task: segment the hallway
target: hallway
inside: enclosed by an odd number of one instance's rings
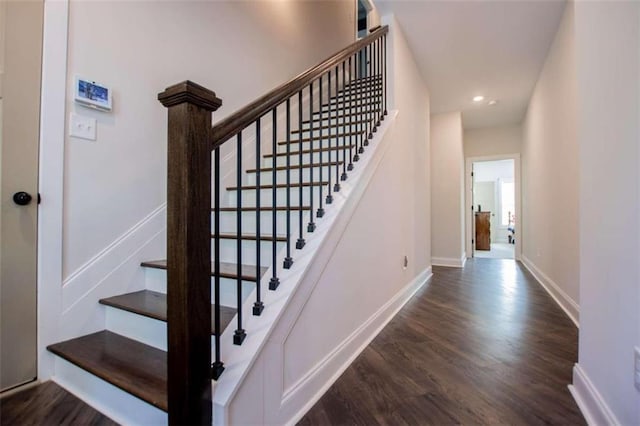
[[[511,260],[477,259],[468,260],[464,269],[435,267],[432,280],[415,295],[305,416],[300,425],[447,424],[457,423],[468,424],[581,424],[585,422],[567,388],[572,379],[572,368],[577,359],[578,329],[522,265]]]

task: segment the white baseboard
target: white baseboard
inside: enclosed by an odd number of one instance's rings
[[[571,393],[586,420],[588,425],[592,426],[609,425],[620,425],[620,423],[579,364],[575,363],[573,370],[573,384],[568,386]]]
[[[164,256],[165,246],[166,211],[164,204],[151,213],[71,275],[63,281],[61,327],[58,339],[62,340],[102,329],[105,325],[104,309],[98,309],[98,299],[137,290],[143,289],[145,285],[144,271],[140,266],[141,261],[153,259]]]
[[[579,326],[579,305],[570,297],[552,280],[545,274],[529,259],[526,256],[522,255],[522,262],[525,267],[563,310],[578,328]]]
[[[284,392],[282,400],[283,412],[296,412],[293,416],[283,423],[290,425],[296,424],[321,397],[398,312],[411,298],[432,276],[432,268],[428,267],[423,271],[376,312],[330,353],[296,383]],[[301,408],[295,410],[296,405]]]
[[[434,257],[432,257],[432,265],[435,266],[453,267],[462,268],[466,262],[466,255],[462,256],[464,257],[458,258]]]

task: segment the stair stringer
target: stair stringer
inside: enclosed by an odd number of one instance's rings
[[[264,297],[265,309],[260,317],[246,316],[244,327],[248,335],[242,346],[233,346],[232,342],[233,327],[229,327],[222,335],[221,350],[226,369],[218,381],[213,383],[214,424],[264,424],[281,422],[270,418],[267,407],[279,410],[287,396],[284,388],[281,367],[273,364],[281,363],[282,354],[278,354],[287,335],[314,289],[332,254],[333,248],[339,243],[356,209],[377,169],[391,146],[393,138],[384,135],[392,131],[398,111],[390,111],[376,131],[369,145],[347,180],[341,183],[342,190],[334,195],[334,202],[327,206],[325,216],[316,222],[317,226],[315,232],[306,234],[306,244],[304,249],[293,252],[295,263],[288,271],[279,266],[278,273],[281,283],[277,291],[267,291]],[[267,379],[272,384],[279,383],[280,392],[273,394],[264,391]],[[272,272],[270,268],[262,279],[263,288],[267,288]],[[243,307],[245,312],[250,312],[254,297],[249,297]],[[238,412],[242,412],[242,419],[238,418]],[[426,279],[417,280],[423,284]]]

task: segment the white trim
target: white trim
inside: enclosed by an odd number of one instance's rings
[[[571,393],[586,420],[588,425],[592,426],[605,425],[619,425],[621,424],[604,400],[585,372],[577,362],[573,369],[573,384],[568,386]]]
[[[579,326],[579,305],[570,297],[550,278],[545,274],[529,259],[526,256],[522,255],[522,262],[525,267],[563,310],[578,328]]]
[[[103,329],[105,325],[104,310],[97,309],[99,299],[122,293],[139,290],[145,287],[144,269],[139,266],[143,260],[162,257],[165,253],[166,227],[166,211],[164,203],[138,223],[70,276],[63,284],[62,293],[62,306],[60,338],[65,339]]]
[[[215,384],[213,394],[214,424],[227,424],[236,403],[236,394],[246,382],[246,378],[256,368],[253,364],[263,356],[268,357],[271,348],[278,349],[286,339],[333,253],[333,249],[341,238],[376,172],[391,145],[390,138],[384,136],[391,130],[398,115],[398,111],[389,111],[388,115],[381,124],[370,143],[368,154],[361,158],[357,168],[353,170],[348,180],[341,183],[342,187],[339,193],[335,193],[333,202],[313,233],[305,234],[306,242],[304,251],[299,254],[293,268],[286,270],[282,269],[282,262],[278,262],[277,276],[281,279],[277,292],[267,292],[264,296],[264,302],[267,307],[260,317],[247,316],[244,325],[248,336],[241,347],[232,344],[233,327],[226,328],[222,336],[221,350],[224,359],[238,361],[226,363],[224,373]],[[268,365],[276,366],[266,372],[265,381],[280,390],[272,393],[266,392],[262,412],[268,415],[279,415],[282,411],[274,408],[280,406],[282,391],[284,392],[282,362],[269,361]],[[272,273],[270,268],[263,277],[263,282],[266,286]],[[250,296],[245,303],[245,309],[250,310],[253,303]],[[282,259],[285,248],[277,256]],[[272,411],[265,411],[265,407],[269,407]]]
[[[465,157],[465,224],[465,249],[469,257],[473,257],[473,248],[471,242],[472,236],[472,229],[473,213],[470,207],[472,207],[471,200],[472,183],[471,178],[472,164],[475,162],[505,160],[510,159],[514,160],[515,204],[516,228],[516,241],[514,254],[515,260],[521,260],[522,254],[522,233],[521,190],[521,157],[519,153],[514,153],[510,154],[506,154],[485,156]]]
[[[39,192],[43,197],[38,209],[38,258],[37,262],[38,312],[38,378],[44,382],[52,376],[54,367],[53,356],[45,350],[48,345],[58,340],[62,298],[63,184],[64,162],[65,118],[68,24],[69,6],[68,0],[44,1],[43,53],[39,158]]]
[[[284,392],[282,400],[282,406],[299,405],[303,402],[308,401],[284,424],[295,425],[335,382],[341,375],[380,332],[395,316],[412,297],[420,289],[425,285],[432,276],[432,268],[428,267],[423,271],[376,312],[296,383]],[[333,373],[327,380],[326,375]]]
[[[466,255],[462,256],[464,257],[458,258],[434,257],[432,257],[431,262],[433,266],[454,267],[458,268],[462,268],[466,262]]]

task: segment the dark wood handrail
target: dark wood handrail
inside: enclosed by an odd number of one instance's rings
[[[279,105],[288,98],[294,95],[320,76],[352,55],[379,38],[388,33],[388,26],[384,26],[364,38],[359,40],[328,58],[314,67],[306,71],[284,84],[278,87],[224,119],[213,127],[213,139],[211,149],[213,150],[254,122],[263,115]]]

